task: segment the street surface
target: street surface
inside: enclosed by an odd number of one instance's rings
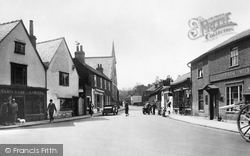
[[[249,155],[250,151],[250,144],[244,141],[239,134],[190,124],[155,115],[143,115],[141,111],[141,107],[136,107],[130,106],[130,115],[126,117],[123,111],[116,115],[94,117],[68,122],[50,124],[23,128],[4,130],[0,130],[0,144],[63,144],[64,156],[99,156],[103,155],[112,156],[195,156],[234,156]]]

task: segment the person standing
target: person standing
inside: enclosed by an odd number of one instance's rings
[[[8,111],[8,107],[7,102],[8,101],[4,100],[2,106],[1,105],[2,117],[2,125],[7,126],[8,124],[7,123]]]
[[[129,104],[127,100],[126,99],[125,106],[125,113],[127,117],[129,114]]]
[[[11,118],[11,122],[14,126],[16,123],[17,114],[18,110],[18,106],[14,98],[13,97],[12,102],[10,105],[10,110]]]
[[[57,111],[55,104],[54,104],[52,99],[50,99],[50,102],[48,106],[47,111],[49,112],[50,122],[50,123],[54,121],[54,116],[53,118],[54,111],[58,112]]]

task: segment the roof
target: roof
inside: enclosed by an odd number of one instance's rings
[[[106,75],[95,69],[85,63],[86,64],[81,63],[78,59],[74,58],[73,60],[79,73],[80,77],[85,74],[83,73],[85,72],[83,72],[79,69],[83,69],[84,71],[84,68],[82,68],[83,66],[87,69],[93,73],[98,75],[102,77],[111,81]]]
[[[130,96],[141,96],[141,94],[140,93],[136,91],[137,92],[135,92]]]
[[[22,20],[17,20],[15,21],[9,22],[0,24],[0,42],[15,28],[21,21]]]
[[[250,29],[248,29],[244,31],[238,34],[237,34],[234,36],[225,41],[211,49],[207,52],[203,54],[191,61],[188,63],[191,63],[200,59],[206,56],[216,50],[218,50],[218,49],[230,44],[231,43],[232,43],[240,39],[242,39],[246,37],[250,36]]]
[[[179,76],[171,85],[170,83],[171,86],[179,84],[186,81],[186,80],[190,79],[191,76],[189,75],[191,75],[190,72],[185,74],[181,76]]]
[[[64,39],[65,38],[59,38],[57,39],[51,40],[38,43],[37,43],[36,47],[39,54],[43,62],[49,64],[55,54],[61,43]]]
[[[152,92],[149,96],[156,94],[160,91],[162,91],[160,90],[164,87],[161,85],[155,89],[154,92]]]
[[[103,72],[109,79],[112,79],[111,75],[112,73],[112,68],[114,57],[110,56],[105,56],[107,57],[103,56],[105,57],[85,57],[85,60],[86,64],[87,64],[93,68],[95,69],[95,67],[96,69],[98,64],[102,64]]]

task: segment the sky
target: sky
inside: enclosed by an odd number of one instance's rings
[[[38,0],[0,0],[0,23],[4,23],[22,19],[27,30],[29,30],[29,21],[33,19],[34,27],[34,34],[37,38],[37,42],[45,41],[63,37],[65,38],[70,51],[73,57],[76,50],[76,41],[83,45],[83,49],[86,57],[103,56],[111,56],[112,50],[112,43],[114,42],[115,47],[118,89],[127,89],[132,88],[138,84],[148,85],[154,83],[157,77],[160,79],[166,79],[169,74],[175,80],[178,76],[191,72],[187,64],[196,58],[222,42],[239,33],[250,28],[250,1],[244,0]],[[230,12],[230,21],[237,24],[231,33],[219,36],[215,39],[207,41],[204,36],[194,40],[188,38],[188,33],[192,28],[188,25],[191,19],[200,17],[207,19]]]

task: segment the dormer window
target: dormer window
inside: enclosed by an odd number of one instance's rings
[[[230,67],[237,66],[238,64],[238,47],[233,47],[230,52]]]
[[[13,52],[20,54],[25,54],[25,43],[23,43],[15,41],[15,51]]]

